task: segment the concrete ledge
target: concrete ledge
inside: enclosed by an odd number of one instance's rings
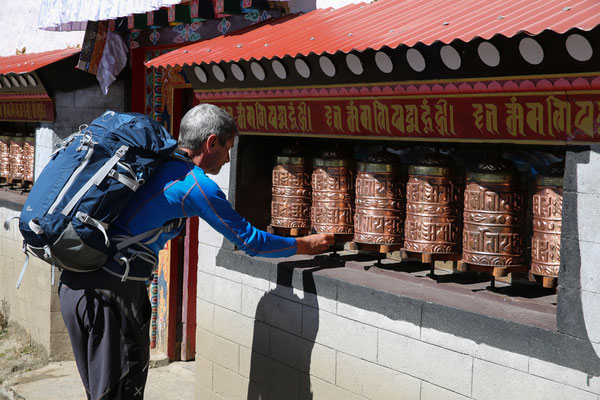
[[[0,208],[4,208],[19,212],[21,211],[26,200],[29,192],[24,192],[20,190],[12,190],[5,187],[0,189]]]
[[[547,294],[537,299],[527,297],[535,297],[536,287],[527,288],[523,293],[508,285],[494,293],[484,289],[489,283],[485,280],[478,282],[463,282],[459,274],[446,275],[438,283],[426,277],[427,269],[420,263],[397,263],[386,259],[381,267],[374,267],[374,260],[367,255],[342,252],[339,261],[327,256],[296,256],[285,259],[252,258],[240,252],[221,249],[217,257],[217,266],[252,276],[270,280],[273,293],[299,290],[338,302],[338,313],[348,306],[377,313],[392,321],[402,321],[407,328],[417,328],[403,333],[434,344],[445,338],[429,334],[435,331],[445,333],[447,338],[457,337],[458,342],[447,345],[457,351],[471,342],[477,346],[472,351],[474,356],[498,349],[494,354],[502,364],[503,354],[513,354],[507,365],[522,370],[527,368],[527,358],[531,357],[576,370],[595,376],[600,375],[600,362],[588,340],[571,338],[568,332],[557,331],[556,295]],[[304,296],[303,302],[310,302],[311,296]],[[552,346],[542,345],[551,342]],[[312,307],[318,305],[306,303]]]

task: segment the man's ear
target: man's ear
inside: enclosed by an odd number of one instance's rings
[[[205,143],[207,147],[206,150],[210,152],[213,150],[217,143],[216,143],[218,139],[216,135],[215,134],[211,134],[206,140]]]

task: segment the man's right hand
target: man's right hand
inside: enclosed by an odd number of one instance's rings
[[[296,238],[297,244],[297,254],[320,254],[325,252],[329,250],[331,245],[335,243],[334,233],[321,233],[319,234],[314,234],[302,237]]]

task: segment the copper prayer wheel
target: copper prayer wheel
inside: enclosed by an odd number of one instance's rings
[[[469,264],[487,267],[519,267],[523,265],[523,248],[524,188],[523,181],[517,173],[514,165],[506,160],[496,160],[480,164],[477,169],[466,173],[466,185],[464,197],[464,216],[462,261]]]
[[[293,146],[283,150],[282,154],[276,158],[276,164],[272,173],[271,226],[285,228],[310,228],[311,190],[311,159],[306,157],[300,148]]]
[[[320,158],[313,159],[312,188],[311,229],[319,233],[354,234],[354,222],[353,218],[354,210],[355,164],[353,160],[346,158],[336,151],[324,153]]]
[[[462,212],[463,201],[464,179],[460,176],[452,159],[440,153],[434,153],[426,156],[416,165],[409,166],[408,173],[405,230],[405,236],[404,247],[406,251],[421,253],[442,254],[448,254],[459,253],[461,248]]]
[[[9,176],[10,172],[10,165],[9,154],[10,138],[7,136],[0,136],[0,181],[4,183],[8,181]]]
[[[354,242],[372,244],[402,244],[403,238],[403,226],[405,210],[404,197],[404,176],[403,169],[398,158],[389,152],[382,151],[369,156],[366,161],[358,163],[356,182],[356,206],[354,218]]]
[[[23,149],[24,169],[24,178],[23,176],[24,181],[33,182],[34,172],[34,163],[35,147],[34,145],[35,141],[34,137],[29,136],[25,138]]]
[[[17,181],[22,181],[24,174],[23,153],[24,139],[22,136],[10,137],[9,152],[9,173],[8,182],[11,183],[16,180]]]
[[[535,275],[550,277],[558,277],[560,264],[560,238],[561,240],[563,180],[562,175],[563,169],[559,166],[555,166],[553,171],[549,175],[536,177],[535,184],[535,192],[533,196],[532,210],[533,212],[533,224],[531,273]]]

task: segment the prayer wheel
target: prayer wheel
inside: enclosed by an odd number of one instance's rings
[[[23,180],[27,182],[33,182],[34,174],[34,165],[35,145],[34,147],[35,140],[33,136],[29,136],[25,138],[23,149],[24,169],[24,175]]]
[[[467,172],[464,199],[464,216],[462,261],[467,264],[491,268],[504,267],[503,271],[508,271],[507,267],[523,267],[523,244],[524,194],[525,190],[522,177],[517,174],[514,164],[506,160],[498,159],[479,164],[476,170]]]
[[[22,136],[10,137],[9,154],[9,175],[8,182],[12,184],[16,181],[22,181],[24,176],[23,150],[24,144],[24,139]]]
[[[366,161],[358,163],[356,182],[356,206],[354,218],[354,242],[370,244],[402,244],[404,234],[403,229],[405,209],[404,198],[404,176],[402,167],[398,158],[389,152],[382,151],[369,156]]]
[[[456,167],[451,157],[438,153],[434,153],[426,156],[416,165],[409,166],[408,173],[404,246],[406,251],[419,253],[442,254],[450,254],[459,253],[461,248],[462,212],[463,201],[464,179],[459,175]]]
[[[10,138],[7,136],[0,136],[0,182],[4,183],[8,181],[9,176],[10,172],[10,165],[9,154]]]
[[[352,159],[346,158],[338,151],[325,152],[321,157],[313,159],[312,188],[311,229],[319,233],[354,234],[354,222],[353,218],[355,194],[355,164]]]
[[[307,231],[310,227],[311,193],[311,158],[310,160],[298,146],[292,146],[283,150],[281,155],[276,158],[276,164],[272,173],[271,226],[282,228],[305,228]]]
[[[553,164],[547,174],[536,177],[532,206],[533,216],[533,231],[531,247],[531,273],[540,276],[558,278],[560,263],[560,243],[561,239],[563,180],[564,167],[560,164]]]

